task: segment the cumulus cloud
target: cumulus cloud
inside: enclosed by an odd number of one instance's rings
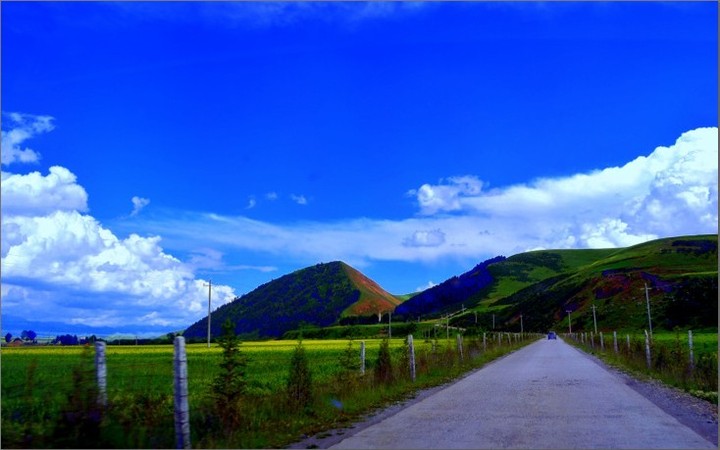
[[[466,175],[467,176],[451,177],[446,180],[440,180],[441,184],[436,185],[424,184],[418,189],[409,191],[407,195],[412,195],[416,196],[420,209],[421,214],[430,215],[440,212],[456,211],[462,209],[462,197],[473,196],[480,194],[483,184],[481,180],[474,176]]]
[[[266,199],[272,201],[277,200],[278,198],[278,194],[275,192],[268,192],[265,196]]]
[[[70,321],[81,322],[88,317],[96,317],[91,321],[83,322],[91,326],[101,322],[106,326],[115,323],[144,325],[148,323],[142,319],[149,309],[160,315],[166,323],[184,327],[202,315],[205,294],[202,288],[203,280],[196,279],[190,267],[167,253],[160,246],[160,237],[142,237],[134,233],[124,239],[119,238],[92,217],[75,211],[56,211],[44,216],[4,216],[2,222],[2,246],[3,284],[14,285],[29,291],[33,290],[55,292],[55,297],[36,312],[22,301],[19,306],[24,314],[35,313],[37,321],[52,316],[54,312],[71,309],[73,313],[63,316]],[[231,288],[218,286],[218,302],[223,303],[235,298]],[[115,311],[105,319],[101,318],[108,310]],[[65,304],[63,299],[74,298],[72,304]]]
[[[414,292],[421,292],[431,288],[437,285],[437,284],[430,280],[427,284],[416,287]]]
[[[49,169],[48,175],[44,176],[37,172],[33,172],[26,174],[14,174],[6,172],[2,172],[2,184],[0,188],[2,195],[2,211],[4,215],[43,215],[55,211],[87,211],[88,196],[83,187],[77,184],[76,176],[66,168],[58,166],[54,166]]]
[[[251,209],[255,207],[257,203],[256,199],[254,197],[250,197],[248,200],[248,204],[246,205],[245,209]]]
[[[641,156],[621,167],[612,167],[567,177],[540,179],[528,184],[522,184],[485,191],[478,189],[483,184],[460,184],[454,178],[438,185],[424,185],[413,193],[416,197],[421,213],[429,215],[444,211],[459,211],[466,215],[491,217],[499,222],[516,223],[524,220],[534,224],[536,236],[543,226],[554,227],[555,240],[547,244],[565,243],[572,246],[615,246],[633,244],[661,236],[717,232],[717,171],[718,143],[717,128],[701,128],[684,133],[671,147],[658,147],[647,156]]]
[[[21,146],[25,141],[39,134],[50,131],[54,128],[52,116],[42,116],[12,112],[2,114],[5,118],[5,125],[12,127],[10,130],[1,132],[1,140],[2,152],[1,161],[2,165],[9,165],[17,162],[26,163],[36,163],[40,158],[40,154],[36,151],[30,148]]]
[[[183,328],[203,316],[207,293],[204,280],[196,278],[190,265],[165,252],[161,246],[159,236],[142,237],[134,232],[121,239],[88,214],[88,195],[71,171],[63,167],[53,165],[45,177],[37,171],[25,174],[2,173],[2,209],[0,246],[2,273],[3,314],[43,322],[52,321],[96,327],[130,326]],[[10,115],[11,119],[30,137],[34,133],[52,129],[51,118]],[[225,304],[236,296],[230,286],[215,285],[215,305]],[[150,202],[146,198],[133,197],[134,215]],[[7,138],[21,143],[13,129],[3,134],[3,146]]]
[[[482,181],[474,176],[450,177],[435,185],[413,191],[421,212],[420,216],[398,220],[384,220],[360,218],[330,222],[300,222],[280,225],[246,218],[206,214],[188,214],[142,221],[139,225],[172,241],[174,247],[192,244],[198,235],[227,251],[250,251],[309,261],[343,260],[359,267],[378,261],[435,261],[449,258],[471,262],[498,255],[509,255],[534,249],[615,247],[632,245],[660,237],[689,234],[717,233],[717,128],[695,130],[685,133],[671,146],[658,148],[623,165],[565,177],[540,179],[533,182],[485,190]]]
[[[442,245],[445,241],[445,233],[438,229],[433,230],[423,231],[416,231],[409,237],[403,241],[403,245],[411,247],[434,247]]]
[[[131,200],[133,204],[133,211],[131,212],[131,216],[135,216],[140,213],[141,210],[150,203],[150,200],[148,199],[136,196],[133,196]]]
[[[305,196],[303,195],[299,195],[291,194],[290,198],[295,202],[300,205],[307,205],[308,202]]]
[[[20,311],[40,317],[51,315],[80,323],[109,325],[119,322],[181,327],[203,316],[207,297],[206,281],[194,277],[194,270],[223,271],[239,270],[274,271],[272,266],[226,264],[223,256],[241,251],[309,262],[343,260],[359,268],[376,261],[434,261],[451,259],[473,262],[497,255],[509,255],[537,248],[581,248],[626,246],[669,235],[717,233],[717,128],[704,128],[686,132],[672,145],[655,149],[622,165],[564,177],[539,179],[529,183],[486,189],[482,181],[473,175],[448,178],[413,191],[421,214],[400,220],[357,218],[327,222],[272,223],[241,217],[179,210],[118,220],[111,231],[80,209],[87,209],[87,196],[76,191],[54,202],[55,208],[29,195],[22,203],[16,198],[24,189],[7,187],[10,176],[36,188],[37,196],[79,186],[71,173],[56,169],[48,175],[3,175],[2,260],[3,313]],[[218,305],[234,297],[231,287],[217,286],[213,297]],[[191,255],[185,263],[166,252],[160,244]],[[126,227],[125,239],[115,234]],[[32,205],[21,211],[21,203]],[[56,177],[54,184],[47,178]]]

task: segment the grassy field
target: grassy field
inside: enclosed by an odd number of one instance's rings
[[[211,385],[221,370],[222,355],[220,347],[197,344],[187,345],[189,397],[193,446],[209,448],[221,447],[254,448],[284,447],[301,436],[345,424],[357,416],[391,401],[406,397],[417,389],[442,383],[524,344],[504,341],[501,347],[489,336],[487,351],[482,351],[482,341],[467,339],[465,343],[465,358],[460,362],[455,339],[433,342],[416,339],[415,345],[418,379],[413,383],[409,379],[404,339],[390,339],[390,351],[395,374],[393,383],[378,383],[373,376],[378,357],[381,339],[365,339],[367,375],[361,378],[355,371],[349,379],[341,361],[348,350],[359,361],[360,342],[344,340],[302,341],[312,375],[313,401],[298,411],[289,405],[285,389],[297,341],[242,342],[240,350],[247,358],[246,376],[247,390],[237,412],[242,421],[228,432],[211,395]],[[81,443],[95,447],[174,447],[173,406],[173,346],[106,346],[108,409],[101,411],[97,409],[93,353],[92,347],[26,347],[2,349],[2,448],[76,447]]]
[[[650,345],[651,355],[650,368],[647,364],[645,341],[645,335],[634,332],[618,332],[618,354],[614,352],[612,334],[606,333],[604,337],[605,351],[601,349],[599,336],[595,336],[593,340],[589,340],[589,334],[583,339],[576,339],[574,342],[586,351],[593,353],[612,365],[625,369],[639,376],[646,376],[660,380],[667,384],[683,389],[699,397],[714,403],[718,402],[718,332],[703,330],[693,332],[693,365],[690,364],[690,354],[688,342],[688,331],[654,331]],[[628,335],[630,339],[630,345],[626,344]]]

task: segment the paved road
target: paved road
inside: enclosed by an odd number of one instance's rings
[[[543,340],[532,344],[484,368],[439,392],[341,441],[331,448],[410,448],[415,449],[488,448],[497,449],[506,448],[531,449],[554,448],[576,449],[593,448],[677,448],[688,449],[717,447],[669,415],[625,384],[617,377],[593,362],[580,352],[561,340]]]

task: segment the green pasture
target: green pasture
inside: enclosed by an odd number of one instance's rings
[[[589,332],[584,335],[584,342],[580,343],[577,334],[574,343],[587,351],[596,355],[609,363],[630,371],[635,374],[655,378],[666,384],[678,387],[708,401],[717,403],[718,381],[718,332],[703,330],[693,331],[692,364],[691,363],[688,330],[679,330],[675,331],[654,331],[650,342],[650,365],[648,365],[644,333],[618,331],[618,354],[613,351],[612,333],[604,333],[605,349],[601,348],[598,335],[592,342]],[[629,346],[627,341],[630,336]]]
[[[464,360],[456,350],[456,339],[429,341],[415,339],[415,350],[418,379],[410,382],[404,337],[389,340],[394,380],[388,384],[376,381],[374,371],[381,343],[381,339],[366,339],[366,377],[359,377],[359,372],[350,379],[343,361],[350,345],[351,358],[360,358],[360,340],[302,340],[314,389],[313,402],[300,411],[288,402],[286,387],[297,341],[242,342],[239,349],[247,359],[246,374],[247,390],[235,416],[240,422],[229,431],[213,397],[213,382],[221,371],[222,349],[217,345],[193,344],[187,346],[189,403],[193,445],[203,448],[261,448],[284,447],[304,434],[311,434],[348,423],[353,418],[388,403],[405,397],[418,389],[439,384],[538,338],[526,334],[524,342],[496,344],[494,337],[489,337],[486,351],[482,351],[482,340],[467,338],[464,342]],[[174,446],[173,407],[173,345],[139,346],[108,346],[106,352],[108,406],[103,413],[98,413],[93,347],[28,346],[2,349],[2,448],[34,448],[43,447],[76,448],[79,444],[107,448],[112,447],[139,448],[156,447],[165,448]]]
[[[34,395],[49,399],[62,396],[63,387],[72,385],[72,368],[83,362],[82,351],[89,351],[92,355],[88,358],[94,358],[94,348],[86,350],[82,347],[33,347],[3,348],[1,370],[3,403],[22,395],[29,377],[33,379]],[[149,391],[171,395],[173,387],[173,345],[135,346],[115,346],[107,345],[106,350],[107,380],[108,393],[118,390],[124,392]],[[267,393],[283,388],[286,382],[292,353],[298,341],[252,341],[241,343],[240,350],[248,357],[247,378],[250,391],[258,394]],[[210,384],[218,373],[222,356],[220,347],[216,344],[188,344],[186,348],[188,364],[189,392],[192,399],[205,395]],[[338,340],[304,340],[303,344],[316,381],[320,383],[329,381],[340,369],[338,359],[350,342],[360,358],[360,341]],[[381,339],[366,339],[366,363],[370,366],[377,355]],[[391,339],[391,348],[397,349],[403,346],[404,339]],[[418,352],[428,345],[421,341],[415,343]]]

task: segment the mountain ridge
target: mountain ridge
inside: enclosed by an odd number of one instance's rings
[[[717,325],[717,282],[717,235],[692,235],[658,239],[624,248],[592,249],[540,250],[516,254],[507,258],[500,256],[483,261],[468,271],[414,295],[392,295],[356,269],[340,261],[315,265],[291,273],[267,283],[221,307],[212,313],[212,335],[217,336],[223,321],[230,318],[236,325],[236,333],[247,338],[278,338],[288,331],[311,327],[377,323],[385,312],[393,312],[393,321],[436,319],[447,313],[465,311],[452,319],[452,324],[463,327],[479,326],[489,330],[492,323],[504,329],[520,329],[523,315],[525,329],[548,329],[566,321],[566,311],[571,310],[578,321],[574,329],[588,327],[588,311],[594,303],[605,324],[616,326],[642,326],[645,315],[636,304],[642,287],[647,283],[660,298],[654,312],[665,327],[682,326],[688,323]],[[184,334],[191,338],[206,337],[207,316],[189,327]],[[712,315],[712,321],[702,317]]]
[[[303,268],[261,285],[252,291],[220,307],[211,313],[211,336],[219,336],[222,323],[229,319],[235,324],[235,332],[239,335],[248,338],[278,338],[288,331],[307,326],[323,327],[335,324],[341,317],[353,314],[381,314],[393,310],[400,300],[385,291],[376,283],[355,269],[341,261],[334,261]],[[186,329],[183,335],[189,338],[201,338],[207,336],[207,315]]]

